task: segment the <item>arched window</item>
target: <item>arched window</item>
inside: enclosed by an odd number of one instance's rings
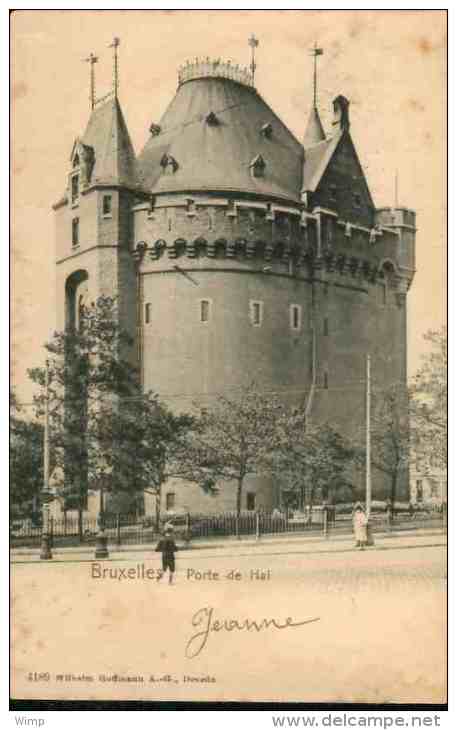
[[[65,286],[66,301],[65,314],[65,324],[67,329],[76,329],[79,327],[80,313],[80,307],[84,305],[86,297],[88,277],[88,271],[80,269],[74,272],[67,278]]]

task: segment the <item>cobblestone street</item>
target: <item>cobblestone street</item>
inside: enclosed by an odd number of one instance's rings
[[[20,563],[12,565],[14,663],[15,696],[84,697],[93,692],[95,696],[140,699],[192,699],[198,688],[198,698],[315,701],[444,702],[445,665],[446,554],[443,536],[434,538],[436,547],[414,546],[375,550],[311,554],[300,551],[300,544],[273,549],[271,545],[219,551],[202,550],[179,553],[175,586],[144,576],[144,570],[160,568],[157,554],[127,556],[96,564],[89,562]],[[295,624],[316,618],[315,622],[296,627],[247,629],[244,620],[274,619],[283,625],[289,616]],[[203,633],[213,621],[229,622],[194,640],[192,648],[204,644],[196,656],[188,658],[185,651],[194,635]],[[28,672],[50,672],[51,678],[47,686],[28,680]],[[106,680],[116,674],[144,679],[135,681]],[[234,697],[242,673],[245,690]],[[74,675],[56,682],[56,673]],[[91,674],[91,683],[74,677]],[[231,621],[237,621],[240,627],[230,628]]]

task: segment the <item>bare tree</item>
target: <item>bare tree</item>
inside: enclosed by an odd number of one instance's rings
[[[330,423],[307,423],[305,409],[284,409],[277,423],[277,432],[274,445],[269,455],[271,469],[283,483],[287,485],[288,489],[298,495],[302,504],[311,507],[318,495],[326,501],[345,480],[354,456],[353,450],[337,430]]]

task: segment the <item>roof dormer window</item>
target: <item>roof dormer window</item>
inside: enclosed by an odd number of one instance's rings
[[[174,174],[178,168],[178,164],[174,157],[168,154],[164,154],[160,163],[164,171],[164,174]]]
[[[159,135],[161,131],[161,126],[154,123],[151,123],[149,130],[150,134],[154,137]]]
[[[73,159],[73,168],[79,167],[80,163],[80,159],[78,154],[76,153]]]
[[[260,178],[264,177],[266,164],[262,156],[259,154],[251,161],[250,166],[251,176],[255,178]]]
[[[268,139],[271,139],[273,132],[273,128],[271,124],[272,123],[267,123],[263,124],[260,131],[261,135]]]
[[[220,123],[219,119],[214,112],[211,111],[206,117],[205,119],[206,123],[210,126],[218,126]]]

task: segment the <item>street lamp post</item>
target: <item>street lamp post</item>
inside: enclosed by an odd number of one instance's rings
[[[103,474],[100,484],[100,495],[99,512],[97,522],[97,531],[95,551],[95,559],[104,559],[109,557],[109,553],[107,543],[107,537],[105,533],[104,504],[104,486],[103,482],[104,476]]]

